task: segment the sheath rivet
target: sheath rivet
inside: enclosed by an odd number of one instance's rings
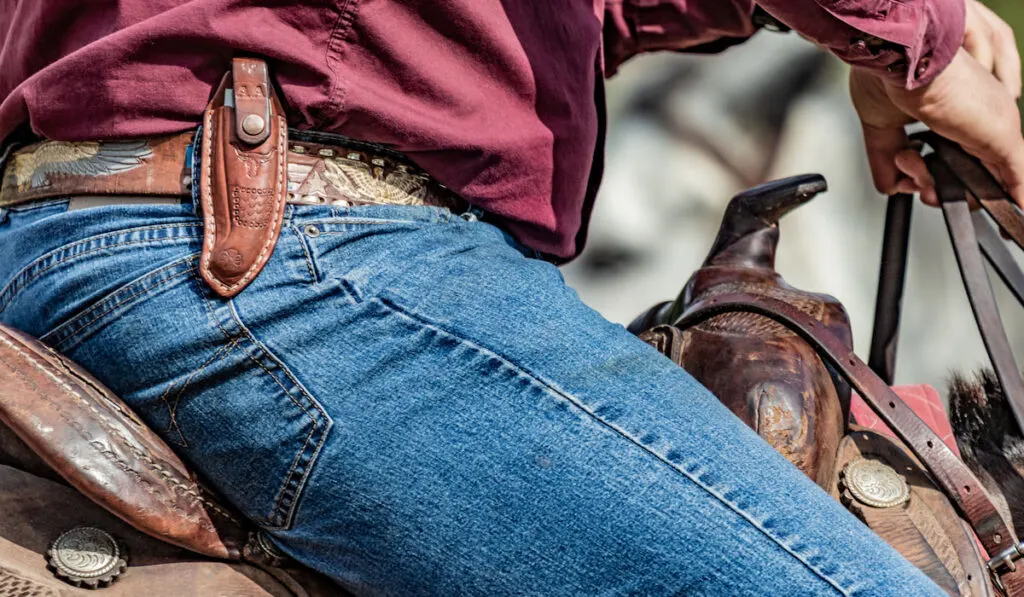
[[[242,128],[245,133],[249,135],[257,135],[263,132],[266,125],[265,120],[260,116],[256,114],[249,114],[242,120]]]

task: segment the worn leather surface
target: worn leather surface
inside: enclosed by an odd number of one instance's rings
[[[147,536],[100,508],[74,489],[8,466],[0,465],[0,561],[0,597],[64,597],[87,596],[134,597],[216,597],[227,596],[266,597],[294,597],[344,595],[341,591],[320,579],[312,583],[305,577],[293,577],[287,571],[265,570],[247,563],[214,561]],[[61,532],[78,526],[92,526],[110,534],[126,547],[129,567],[110,586],[96,590],[80,589],[64,583],[48,570],[45,555],[47,548]]]
[[[201,148],[200,196],[204,221],[204,241],[200,266],[201,276],[218,295],[227,298],[235,296],[258,275],[270,257],[278,238],[286,202],[288,130],[286,120],[269,77],[265,62],[249,58],[235,58],[232,72],[225,77],[204,114]],[[264,119],[265,135],[245,135],[240,125],[250,116]]]
[[[826,330],[822,330],[815,320],[785,302],[764,296],[737,293],[710,298],[692,305],[676,325],[685,328],[724,313],[743,312],[756,313],[770,318],[796,332],[816,350],[856,391],[924,465],[963,517],[968,521],[990,555],[1018,543],[1014,532],[977,477],[901,399],[848,348],[846,343]]]
[[[0,419],[29,449],[70,484],[97,503],[143,532],[186,549],[215,558],[239,559],[247,536],[238,520],[197,484],[183,463],[156,434],[146,427],[119,398],[74,364],[19,331],[0,325]],[[19,444],[8,440],[12,447],[11,459]]]
[[[836,470],[829,488],[831,494],[902,555],[921,570],[950,595],[978,597],[995,594],[988,582],[988,574],[974,537],[969,528],[959,517],[942,491],[936,487],[920,464],[899,441],[862,427],[852,426],[839,445]],[[884,463],[903,476],[910,490],[909,500],[904,505],[888,508],[874,507],[859,501],[843,483],[840,477],[845,465],[861,459],[877,460]]]
[[[831,482],[837,445],[842,433],[850,393],[843,383],[837,387],[815,350],[795,334],[767,318],[751,313],[730,313],[682,331],[681,350],[676,361],[716,395],[730,409],[789,460],[824,488]],[[779,238],[778,219],[785,213],[826,188],[822,177],[808,176],[785,180],[748,191],[730,201],[718,236],[703,266],[693,274],[674,304],[656,308],[641,316],[632,328],[637,330],[656,322],[671,323],[693,302],[724,293],[740,291],[774,297],[792,304],[851,342],[848,320],[842,305],[830,296],[800,291],[788,285],[774,269],[775,248]]]

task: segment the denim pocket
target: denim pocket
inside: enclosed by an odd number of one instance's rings
[[[198,270],[202,226],[186,213],[152,210],[142,207],[123,218],[114,213],[60,214],[48,221],[18,222],[0,231],[0,241],[11,239],[26,248],[18,254],[38,256],[15,265],[3,277],[1,321],[37,336],[84,367],[120,396],[212,486],[252,520],[268,529],[288,529],[306,482],[332,423],[326,412],[283,363],[240,322],[232,302],[218,299],[202,282]],[[292,283],[301,288],[309,279],[289,275],[283,261],[302,257],[294,240],[286,238],[258,282],[247,294],[273,293]]]

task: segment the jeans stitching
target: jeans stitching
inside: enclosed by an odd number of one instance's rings
[[[314,267],[311,250],[306,239],[297,226],[293,225],[289,227],[296,236],[303,253],[304,258],[312,281],[315,284],[320,282],[321,278]]]
[[[160,401],[167,405],[169,421],[165,434],[175,431],[180,439],[179,446],[188,449],[189,445],[177,421],[177,410],[180,404],[180,400],[185,391],[190,385],[193,379],[202,373],[214,362],[226,357],[238,344],[238,339],[222,346],[202,365],[188,376],[175,395],[174,405],[167,399],[171,391],[175,387],[173,382],[169,384],[167,389],[161,396]]]
[[[812,564],[803,556],[792,549],[781,538],[777,537],[738,505],[727,499],[716,490],[689,472],[659,454],[634,437],[626,430],[603,418],[572,395],[537,375],[496,351],[450,331],[438,324],[408,310],[387,298],[376,299],[393,313],[414,323],[450,337],[484,355],[496,360],[504,366],[521,375],[544,391],[571,404],[598,423],[629,442],[658,461],[672,471],[687,479],[744,520],[842,595],[849,596],[849,591],[843,587],[835,580]]]
[[[280,509],[287,509],[292,512],[284,516],[286,521],[290,521],[299,491],[311,471],[311,467],[315,458],[311,455],[301,479],[294,490],[288,495],[288,490],[309,444],[320,425],[320,420],[298,401],[292,395],[285,386],[270,370],[265,364],[258,359],[253,359],[275,382],[290,399],[303,410],[304,414],[312,420],[312,426],[304,441],[302,450],[297,454],[276,499],[277,503],[281,504]],[[301,388],[298,382],[284,367],[283,363],[272,355],[269,350],[256,339],[252,333],[244,324],[232,307],[232,314],[235,320],[249,339],[265,357],[275,361],[295,388]],[[314,450],[314,454],[319,453],[326,436],[326,429]],[[326,416],[326,412],[321,409],[319,414]],[[284,521],[278,526],[288,526]],[[275,517],[280,518],[281,513]]]
[[[47,272],[65,263],[97,252],[133,244],[159,244],[195,240],[202,237],[196,235],[178,236],[167,238],[143,239],[119,242],[109,245],[102,245],[77,253],[72,253],[76,248],[109,238],[113,238],[141,232],[183,228],[198,228],[196,225],[175,224],[134,228],[96,236],[71,243],[50,251],[36,259],[16,273],[0,292],[0,312],[16,297],[17,292],[34,282]],[[39,269],[42,263],[62,253],[66,254],[54,262]]]
[[[408,219],[363,219],[336,218],[328,220],[317,220],[313,223],[321,224],[350,226],[348,225],[361,226],[384,225],[407,225],[410,227],[418,227],[423,224],[430,224],[436,222]],[[350,231],[346,229],[341,230],[322,230],[320,234],[343,234]]]
[[[243,334],[264,357],[273,360],[287,376],[297,390],[307,398],[323,419],[324,427],[319,441],[308,457],[306,469],[289,498],[286,494],[301,460],[308,450],[309,442],[320,426],[321,421],[296,399],[264,363],[244,349],[246,357],[261,368],[282,390],[289,400],[299,407],[311,422],[313,426],[296,456],[276,497],[271,518],[272,526],[267,526],[268,529],[286,529],[290,527],[302,488],[309,476],[332,426],[332,421],[320,404],[300,384],[281,361],[274,356],[252,333],[241,321],[230,302],[228,304],[233,321],[239,326],[239,333],[233,336],[223,325],[218,318],[205,292],[201,289],[202,297],[210,318],[228,340],[239,344]]]
[[[191,264],[184,269],[166,276],[162,276],[196,259],[196,253],[180,259],[154,270],[116,290],[97,302],[93,306],[44,335],[42,340],[52,345],[58,350],[67,350],[66,343],[70,340],[78,337],[95,323],[121,306],[166,285],[179,278],[192,272],[194,268]],[[134,290],[128,296],[121,298],[117,295],[137,285],[143,286]],[[94,315],[91,319],[83,322],[83,318],[99,309],[106,307],[104,311]],[[119,301],[106,308],[107,303],[117,297]],[[51,341],[55,337],[60,337],[55,341]],[[143,284],[152,281],[148,286]]]

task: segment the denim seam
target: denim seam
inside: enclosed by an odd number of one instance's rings
[[[49,343],[58,351],[65,349],[68,341],[78,337],[95,323],[121,306],[168,284],[177,279],[194,271],[194,267],[190,266],[166,276],[161,276],[196,259],[196,254],[192,254],[185,258],[178,259],[124,285],[98,301],[90,308],[55,328],[43,336],[43,341]],[[142,286],[132,291],[127,297],[118,297],[119,293],[125,292],[134,286]],[[106,308],[87,321],[81,321],[86,316],[93,313],[100,308]],[[116,296],[118,300],[112,305],[106,305]],[[48,341],[58,335],[59,339],[52,343]],[[145,282],[153,282],[147,286]],[[68,330],[65,334],[62,330]]]
[[[222,346],[202,365],[197,369],[190,373],[176,393],[173,406],[167,398],[175,387],[173,382],[169,384],[167,389],[161,396],[160,401],[167,405],[169,421],[165,434],[170,434],[173,429],[182,441],[178,442],[181,447],[188,449],[189,445],[176,419],[178,406],[182,395],[191,384],[192,380],[202,373],[214,362],[226,357],[238,344],[238,339]]]
[[[848,597],[851,593],[827,574],[819,570],[803,556],[792,549],[781,538],[777,537],[738,505],[727,499],[716,490],[692,474],[651,449],[624,429],[602,417],[585,405],[579,399],[537,375],[496,351],[448,330],[436,323],[408,310],[387,298],[377,298],[379,302],[396,315],[410,320],[421,326],[452,338],[485,356],[494,359],[501,364],[557,398],[567,401],[592,419],[654,458],[663,465],[698,486],[740,517],[833,588],[841,594]]]
[[[323,418],[325,427],[320,440],[308,458],[308,462],[295,487],[288,495],[291,482],[301,464],[302,458],[320,425],[321,421],[294,397],[284,385],[260,359],[253,359],[275,382],[294,404],[299,406],[311,421],[312,426],[304,441],[302,450],[295,457],[275,501],[280,504],[279,508],[289,510],[278,526],[284,528],[290,525],[302,489],[312,470],[313,465],[326,439],[328,429],[330,425],[326,411],[315,400],[299,383],[285,367],[283,363],[277,358],[261,343],[241,320],[233,305],[229,305],[233,317],[243,332],[265,358],[273,360],[289,380],[294,388],[304,393]],[[281,514],[277,513],[276,518],[282,518]]]
[[[320,427],[321,421],[296,399],[283,383],[277,378],[261,360],[243,348],[246,357],[261,368],[281,389],[291,402],[298,406],[312,423],[312,427],[296,456],[276,497],[271,516],[271,525],[264,525],[268,530],[284,530],[291,526],[302,489],[308,478],[332,427],[332,420],[320,404],[294,377],[281,360],[271,353],[254,335],[242,321],[229,300],[228,305],[233,322],[239,326],[239,333],[234,336],[226,329],[218,318],[208,298],[203,294],[204,302],[210,318],[229,341],[239,342],[244,335],[262,356],[275,362],[286,375],[295,387],[312,405],[323,419],[324,429],[320,431],[321,437],[315,448],[311,452],[301,479],[297,482],[290,498],[287,493],[301,460],[308,450],[310,440]]]
[[[178,224],[133,228],[87,238],[62,246],[43,255],[21,269],[0,291],[0,311],[4,310],[17,294],[18,289],[22,289],[31,284],[47,272],[69,261],[89,255],[93,253],[128,245],[143,244],[159,244],[200,239],[197,235],[177,236],[170,238],[142,239],[120,242],[109,245],[103,245],[77,253],[72,254],[75,248],[106,239],[141,232],[181,228],[182,224]],[[41,266],[44,262],[64,253],[65,254],[49,265]],[[194,227],[185,223],[186,227]]]
[[[315,284],[320,282],[321,278],[313,263],[313,259],[310,248],[304,234],[294,224],[289,227],[296,236],[303,253],[304,258],[310,275],[311,281]]]
[[[392,225],[398,224],[418,227],[423,224],[444,223],[440,222],[406,219],[333,219],[329,221],[325,220],[316,220],[311,223],[334,225],[353,226]],[[322,230],[320,234],[343,234],[350,231],[346,228],[341,230]]]
[[[68,203],[69,199],[67,197],[45,200],[33,201],[29,203],[17,205],[13,205],[3,208],[10,213],[29,213],[37,210],[50,208],[61,204],[62,203]]]

